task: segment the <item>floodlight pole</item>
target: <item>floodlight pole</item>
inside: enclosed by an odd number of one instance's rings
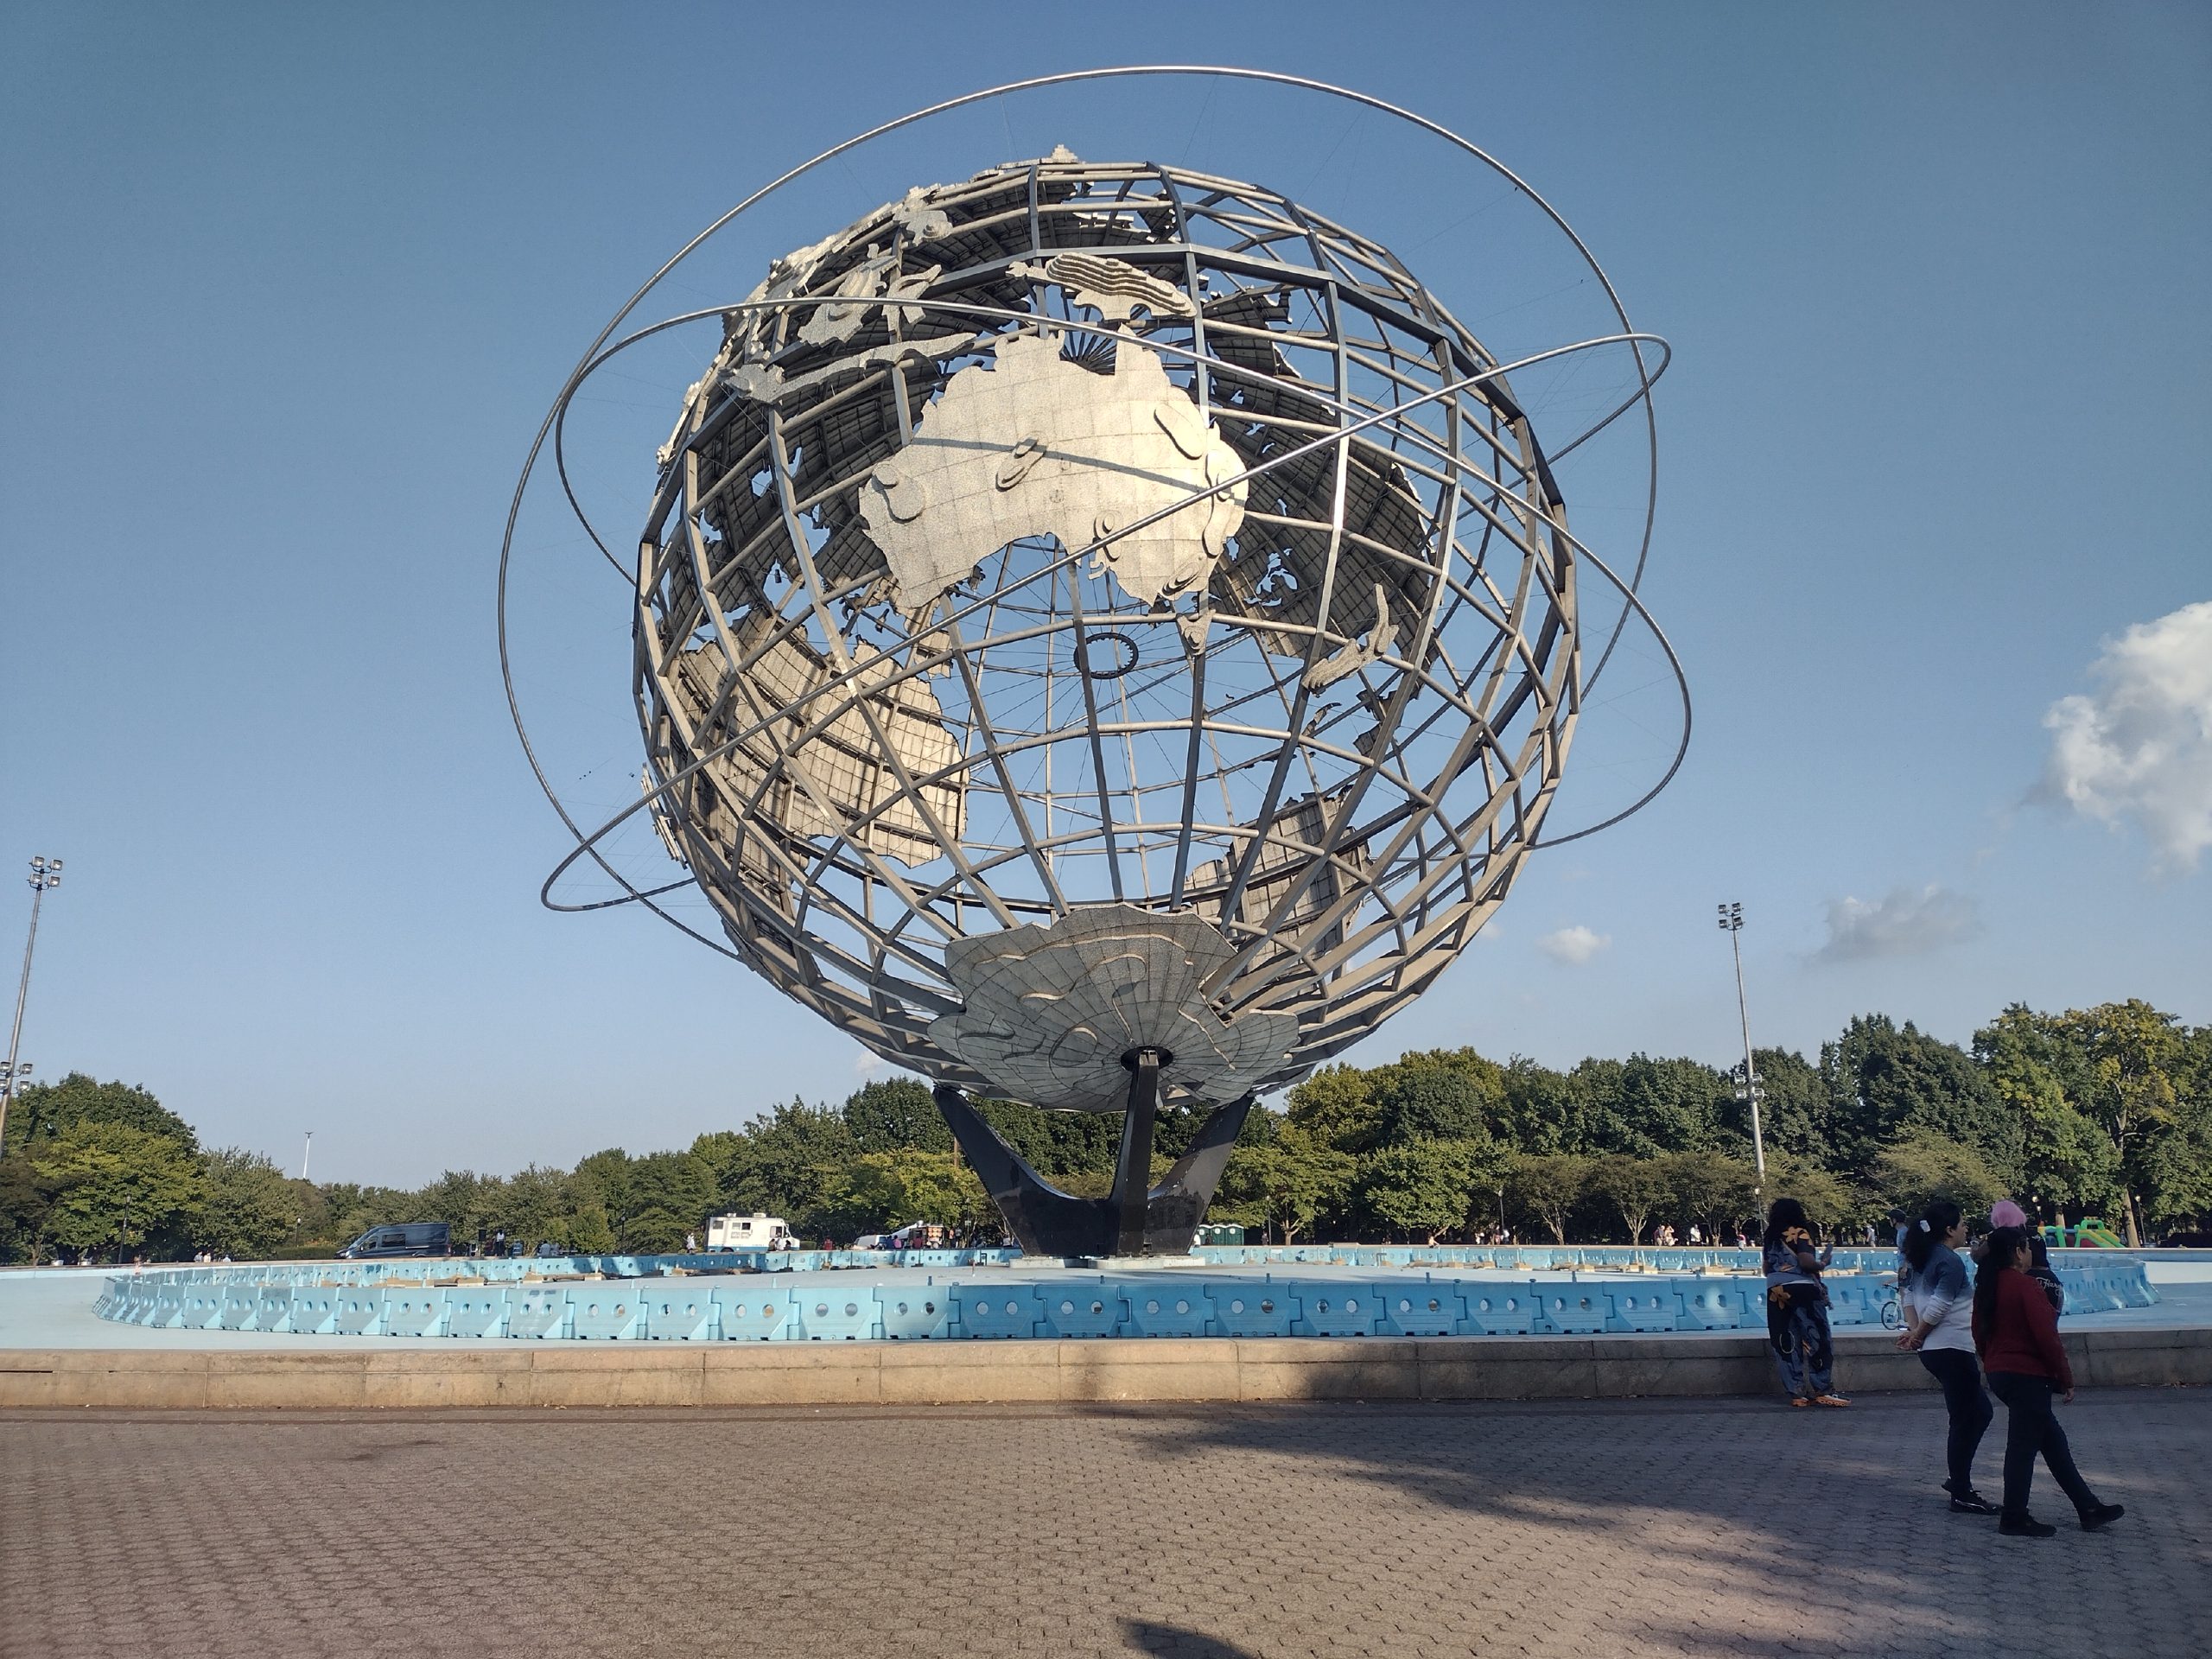
[[[61,859],[48,860],[41,855],[31,858],[29,882],[34,893],[34,903],[14,1015],[5,1074],[0,1076],[0,1147],[4,1147],[5,1127],[9,1109],[20,1084],[17,1058],[39,917],[44,893],[60,884],[63,865]]]
[[[302,1170],[299,1179],[303,1181],[307,1179],[311,1155],[313,1130],[305,1131]]]
[[[1740,931],[1744,922],[1740,902],[1726,902],[1718,905],[1718,926],[1730,934],[1734,963],[1744,1050],[1745,1096],[1749,1104],[1755,1156],[1755,1194],[1763,1206],[1765,1171],[1759,1103],[1760,1091],[1753,1057],[1740,952]]]

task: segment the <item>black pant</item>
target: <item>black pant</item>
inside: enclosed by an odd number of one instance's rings
[[[2056,1421],[2053,1407],[2055,1386],[2050,1379],[2034,1375],[1993,1371],[1987,1373],[1989,1387],[2008,1408],[2008,1428],[2005,1459],[2002,1510],[2005,1519],[2017,1520],[2026,1516],[2036,1457],[2038,1452],[2077,1510],[2085,1513],[2099,1505],[2075,1465],[2064,1431]]]
[[[1973,1491],[1972,1465],[1978,1446],[1993,1416],[1993,1408],[1982,1387],[1979,1365],[1974,1353],[1964,1349],[1922,1349],[1918,1354],[1922,1363],[1942,1388],[1948,1414],[1947,1448],[1949,1490],[1961,1497]]]

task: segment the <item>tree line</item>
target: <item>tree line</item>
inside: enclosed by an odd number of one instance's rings
[[[492,1235],[588,1253],[676,1251],[716,1212],[780,1214],[805,1238],[839,1241],[922,1219],[995,1242],[998,1219],[979,1182],[958,1156],[926,1086],[911,1077],[868,1082],[839,1105],[791,1103],[668,1152],[601,1151],[564,1170],[533,1165],[506,1177],[452,1170],[416,1190],[290,1179],[259,1154],[200,1147],[193,1128],[143,1089],[73,1074],[19,1096],[0,1153],[0,1258],[324,1255],[380,1223],[443,1219],[462,1242]],[[1565,1071],[1461,1049],[1411,1052],[1374,1068],[1331,1065],[1249,1116],[1211,1213],[1285,1243],[1325,1237],[1437,1242],[1512,1230],[1521,1238],[1642,1242],[1662,1223],[1718,1236],[1755,1222],[1758,1208],[1748,1108],[1731,1072],[1685,1058],[1589,1058]],[[1856,1017],[1813,1058],[1779,1048],[1757,1052],[1768,1196],[1790,1192],[1830,1230],[1852,1230],[1942,1193],[1972,1209],[2010,1194],[2043,1220],[2102,1215],[2135,1243],[2212,1218],[2212,1033],[2135,1000],[2053,1014],[2009,1006],[1961,1048],[1878,1014]],[[989,1101],[983,1112],[1039,1172],[1072,1192],[1101,1195],[1109,1186],[1120,1121]],[[1188,1147],[1203,1112],[1171,1105],[1155,1135],[1157,1173]]]

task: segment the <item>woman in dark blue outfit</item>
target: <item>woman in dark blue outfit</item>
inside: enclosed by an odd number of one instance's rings
[[[1847,1407],[1851,1402],[1833,1391],[1833,1347],[1822,1273],[1833,1258],[1833,1246],[1821,1249],[1812,1223],[1799,1200],[1782,1197],[1771,1205],[1764,1236],[1763,1255],[1769,1337],[1784,1386],[1789,1390],[1793,1406]]]

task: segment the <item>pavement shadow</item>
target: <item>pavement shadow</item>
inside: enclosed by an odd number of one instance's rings
[[[2020,1566],[1997,1560],[1993,1521],[1952,1516],[1940,1486],[1945,1415],[1941,1399],[1902,1394],[1865,1397],[1850,1411],[1802,1413],[1777,1402],[1707,1400],[1548,1403],[1331,1403],[1225,1408],[1208,1418],[1156,1421],[1150,1433],[1154,1455],[1314,1461],[1341,1479],[1379,1484],[1414,1506],[1431,1505],[1512,1524],[1542,1551],[1624,1553],[1688,1591],[1764,1581],[1775,1572],[1774,1529],[1819,1516],[1822,1567],[1815,1597],[1835,1596],[1834,1614],[1868,1605],[1887,1608],[1905,1651],[1933,1651],[1955,1631],[1959,1586],[2012,1578]],[[2127,1391],[2075,1409],[2071,1427],[2095,1465],[2088,1473],[2110,1497],[2144,1498],[2135,1483],[2156,1478],[2129,1429],[2187,1442],[2202,1433],[2204,1402],[2164,1391]],[[2139,1535],[2114,1548],[2107,1535],[2080,1541],[2097,1575],[2147,1573],[2145,1587],[2173,1564]],[[1678,1630],[1649,1629],[1656,1650],[1699,1652],[1712,1636],[1692,1618]],[[1986,1490],[1996,1491],[2005,1423],[2000,1412],[1976,1467]],[[2042,1471],[2036,1494],[2044,1510],[2065,1505]],[[2134,1478],[2107,1478],[2111,1451]],[[1912,1535],[1920,1568],[1910,1568],[1899,1539]]]
[[[1189,1628],[1125,1618],[1122,1622],[1123,1635],[1132,1650],[1148,1655],[1170,1656],[1173,1659],[1264,1659],[1257,1651],[1221,1640]]]

